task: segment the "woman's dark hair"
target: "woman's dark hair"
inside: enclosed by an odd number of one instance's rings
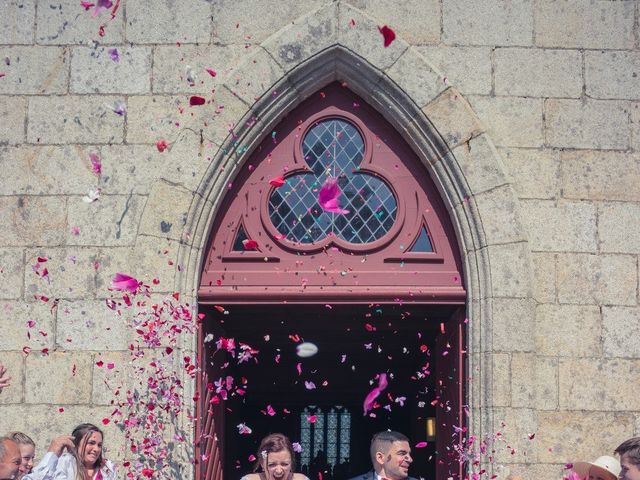
[[[262,439],[256,455],[257,459],[254,471],[257,471],[263,465],[263,460],[266,465],[269,453],[276,453],[284,450],[288,451],[291,457],[291,473],[295,472],[296,468],[295,454],[291,442],[288,437],[280,433],[272,433]]]
[[[74,455],[76,459],[77,473],[77,480],[83,480],[87,478],[86,469],[83,462],[84,452],[88,441],[92,433],[99,433],[103,439],[104,437],[103,432],[95,425],[88,423],[78,425],[73,431],[72,434],[75,451]],[[101,451],[101,453],[93,466],[97,469],[102,468],[105,462]]]

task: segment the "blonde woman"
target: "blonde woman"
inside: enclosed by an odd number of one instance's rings
[[[27,435],[21,432],[14,431],[6,435],[6,436],[14,441],[18,445],[21,458],[21,466],[16,480],[20,480],[25,475],[30,473],[33,468],[33,462],[35,455],[35,442]]]
[[[115,465],[103,457],[103,432],[94,425],[86,423],[77,426],[73,431],[71,436],[62,436],[52,440],[49,450],[41,462],[33,470],[29,475],[24,476],[22,480],[116,480]]]

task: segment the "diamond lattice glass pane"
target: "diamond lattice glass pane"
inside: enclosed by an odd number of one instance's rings
[[[333,408],[327,415],[327,452],[326,450],[327,458],[327,462],[332,465],[336,464],[338,453],[338,415]]]
[[[301,465],[308,465],[311,459],[310,455],[311,449],[311,431],[310,424],[307,419],[308,414],[306,409],[300,416],[300,426],[301,434],[300,443],[302,448],[301,457]]]
[[[316,420],[313,425],[314,429],[313,436],[313,458],[315,458],[320,450],[325,451],[324,436],[325,423],[324,418],[324,414],[319,410],[316,415]]]
[[[304,138],[302,146],[304,158],[312,173],[303,173],[288,177],[285,185],[275,190],[269,200],[269,215],[276,229],[290,241],[303,244],[316,242],[331,234],[351,243],[360,244],[370,243],[385,235],[393,225],[397,212],[397,203],[392,191],[384,180],[359,168],[364,154],[364,141],[356,127],[349,122],[339,119],[330,119],[318,123],[311,128]],[[329,177],[337,178],[341,193],[338,203],[342,209],[349,210],[348,214],[337,214],[324,211],[318,202],[318,192]]]
[[[339,461],[342,462],[350,458],[350,413],[347,411],[343,411],[340,415],[340,448]]]

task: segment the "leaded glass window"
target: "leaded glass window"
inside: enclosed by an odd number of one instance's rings
[[[287,178],[283,186],[274,190],[269,199],[269,216],[277,230],[289,241],[306,244],[316,242],[331,234],[353,244],[364,244],[372,242],[384,236],[394,224],[397,213],[397,201],[391,189],[385,181],[373,173],[360,170],[365,151],[365,143],[361,134],[353,124],[343,119],[335,118],[318,122],[306,134],[302,143],[302,153],[310,173],[298,173]],[[339,207],[350,212],[345,214],[333,213],[323,209],[318,200],[319,191],[328,178],[336,178],[341,191]]]
[[[310,406],[304,409],[300,416],[300,442],[302,447],[301,458],[301,466],[305,466],[310,471],[322,464],[327,468],[332,469],[336,466],[348,461],[350,456],[350,414],[347,409],[341,406],[336,406],[325,408]],[[311,423],[308,419],[311,415],[315,415],[315,422]]]

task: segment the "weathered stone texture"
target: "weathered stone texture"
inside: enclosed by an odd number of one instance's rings
[[[640,155],[633,155],[628,153],[587,151],[575,151],[561,153],[561,185],[563,196],[567,198],[601,200],[640,201],[640,188],[638,188],[638,180],[640,176]]]
[[[540,449],[538,458],[539,462],[560,462],[564,463],[584,458],[596,458],[603,454],[603,439],[607,439],[605,443],[616,446],[626,439],[631,437],[633,432],[633,415],[629,413],[601,412],[550,411],[537,413],[538,427],[536,438],[536,442],[545,447]],[[603,372],[593,380],[598,381],[608,374]],[[598,430],[598,435],[593,435],[594,425]]]
[[[528,276],[531,270],[531,266],[529,262],[529,248],[527,244],[523,243],[516,243],[512,244],[508,244],[489,246],[487,249],[491,260],[492,272],[491,282],[493,290],[491,293],[496,297],[506,297],[523,298],[532,296],[532,284],[531,280]],[[520,340],[527,342],[532,339],[523,339]]]
[[[637,298],[637,280],[636,257],[628,255],[563,254],[558,256],[557,271],[557,278],[558,298],[560,303],[622,305],[635,305]]]
[[[117,60],[115,61],[111,58],[114,47],[77,47],[72,50],[71,59],[71,72],[70,89],[71,93],[141,94],[150,92],[151,78],[151,47],[117,47]]]
[[[481,121],[487,125],[487,131],[497,146],[526,147],[539,147],[543,145],[543,131],[542,100],[533,98],[472,96],[468,98]]]
[[[23,353],[19,351],[20,352],[2,352],[2,364],[7,370],[8,374],[11,378],[10,385],[4,388],[0,397],[0,405],[18,404],[24,401],[24,364]],[[3,412],[4,410],[8,407],[3,407]]]
[[[497,153],[494,147],[486,135],[482,135],[458,147],[453,150],[454,156],[460,167],[471,190],[478,193],[486,191],[507,184],[509,180],[506,176],[501,164],[495,161]]]
[[[514,181],[513,186],[519,198],[546,199],[552,199],[557,198],[559,190],[559,156],[558,151],[543,149],[500,148],[499,152],[509,173]]]
[[[1,72],[6,74],[0,82],[0,94],[39,94],[62,93],[67,92],[68,77],[67,54],[63,48],[53,47],[17,46],[13,47],[0,47],[0,57],[4,59]]]
[[[640,336],[640,309],[636,307],[605,306],[603,309],[603,326],[604,354],[608,357],[625,357],[640,358],[640,342],[637,341]]]
[[[560,360],[559,373],[560,397],[560,409],[587,410],[635,411],[640,409],[640,399],[637,394],[637,373],[640,366],[640,359],[630,359],[569,358]]]
[[[500,464],[505,464],[531,462],[535,462],[537,458],[537,447],[529,440],[528,435],[532,432],[537,432],[537,416],[535,410],[522,408],[496,408],[493,413],[496,424],[496,432],[492,432],[490,435],[500,432],[501,441],[506,442],[506,445],[496,446],[495,451],[495,461]]]
[[[109,405],[111,401],[119,397],[115,393],[119,391],[121,396],[122,388],[132,388],[136,377],[131,364],[132,357],[129,351],[122,352],[110,351],[108,352],[101,352],[94,357],[93,376],[92,403],[99,405]],[[97,363],[102,361],[102,367]]]
[[[629,108],[627,102],[615,101],[591,100],[571,100],[549,99],[545,101],[545,134],[548,144],[555,147],[598,149],[627,149],[630,143]]]
[[[481,219],[487,245],[517,242],[524,240],[526,232],[523,231],[523,227],[519,217],[519,204],[513,190],[510,186],[506,185],[474,196],[474,198],[479,210],[486,213]]]
[[[449,88],[426,106],[422,110],[428,118],[433,124],[451,149],[463,144],[480,135],[483,130],[476,116],[468,102],[462,97],[458,91],[453,88]],[[461,150],[471,154],[471,145],[467,145],[465,149]],[[487,143],[486,137],[483,142],[473,142],[483,145]]]
[[[117,97],[95,96],[47,96],[29,98],[29,104],[27,138],[30,143],[56,144],[91,143],[118,143],[123,140],[124,130],[124,119],[113,112],[108,106],[123,99]]]
[[[511,403],[512,407],[531,408],[542,410],[555,410],[558,406],[558,359],[551,357],[544,357],[526,353],[512,353],[511,358],[511,392],[512,398]]]
[[[177,48],[173,46],[155,46],[153,53],[153,91],[158,93],[209,94],[219,87],[223,80],[233,69],[240,57],[245,54],[245,50],[242,46],[234,45],[230,46],[208,45],[204,46],[187,44]],[[210,68],[216,73],[215,78],[205,69]],[[192,78],[192,82],[188,81],[188,77]]]
[[[596,207],[591,204],[579,202],[560,202],[529,200],[521,201],[523,222],[530,241],[532,251],[558,251],[595,252],[597,247],[596,230]]]
[[[533,6],[531,0],[520,0],[516,2],[511,2],[503,0],[472,0],[464,2],[453,0],[443,0],[443,24],[444,34],[443,39],[447,44],[470,45],[511,45],[526,46],[532,44],[533,24]]]
[[[25,283],[26,287],[25,298],[30,300],[43,295],[51,299],[55,298],[66,299],[88,299],[94,297],[95,289],[95,270],[100,267],[94,263],[96,254],[96,249],[73,247],[68,249],[62,248],[45,248],[34,250],[27,250],[25,270]],[[33,272],[33,267],[37,262],[38,257],[47,258],[46,266],[49,272],[49,279],[38,276]]]
[[[426,66],[426,62],[423,56],[414,48],[408,48],[386,72],[389,77],[421,108],[428,104],[440,94],[446,87],[445,83],[440,73],[430,69]],[[415,68],[418,64],[422,68]]]
[[[612,51],[587,51],[585,55],[585,74],[586,92],[590,97],[601,98],[636,99],[640,98],[640,53],[636,52]]]
[[[637,227],[640,216],[640,203],[605,202],[599,205],[598,210],[598,235],[600,243],[600,247],[603,252],[632,253],[640,253],[640,228]],[[628,225],[630,228],[623,228]]]
[[[536,45],[547,47],[609,49],[634,48],[634,2],[608,2],[604,1],[590,2],[579,0],[562,1],[558,0],[535,2],[535,41]]]
[[[145,207],[144,215],[140,224],[139,233],[177,240],[187,240],[183,237],[187,214],[193,197],[193,193],[182,188],[172,186],[166,183],[159,183],[154,186]]]
[[[495,95],[503,95],[537,97],[580,97],[582,90],[582,55],[576,50],[553,50],[522,48],[500,48],[495,50]]]
[[[531,253],[534,278],[534,298],[541,303],[555,303],[557,294],[556,279],[556,254],[542,253]]]
[[[0,244],[5,246],[36,245],[57,245],[62,243],[67,229],[67,199],[63,197],[51,196],[44,197],[32,196],[11,196],[9,197],[0,197],[0,216],[3,220],[3,227],[0,231]]]
[[[211,26],[212,22],[211,3],[204,0],[183,0],[176,2],[169,0],[128,0],[127,5],[127,41],[137,44],[208,43],[211,38]],[[231,9],[237,13],[241,8],[237,5]]]
[[[29,302],[21,301],[4,301],[0,303],[2,318],[3,334],[0,339],[0,351],[16,351],[22,354],[24,347],[29,347],[35,355],[39,355],[42,349],[47,348],[53,351],[54,345],[55,333],[54,329],[56,312],[52,301],[47,302],[31,298]]]
[[[38,403],[57,403],[86,404],[90,402],[91,394],[92,355],[87,353],[52,352],[47,355],[42,355],[35,353],[26,358],[26,376],[25,403],[29,404]]]
[[[534,311],[533,302],[529,299],[497,298],[493,300],[492,311],[492,325],[493,341],[492,350],[499,352],[530,352],[534,350],[534,324],[533,319]]]
[[[23,250],[19,248],[0,248],[0,298],[7,299],[20,298],[22,294],[23,283],[22,279],[23,271]]]
[[[633,102],[630,106],[631,135],[632,137],[631,143],[631,147],[636,151],[640,151],[640,102]]]
[[[93,350],[102,352],[112,350],[126,350],[130,342],[129,333],[126,323],[126,318],[107,307],[104,300],[81,300],[79,301],[61,301],[58,308],[56,327],[56,335],[58,346],[67,350]]]
[[[70,228],[67,234],[67,245],[92,245],[117,246],[132,245],[135,241],[137,228],[144,208],[145,198],[137,195],[103,195],[96,201],[88,204],[78,197],[73,197],[70,201],[68,207],[68,221]],[[77,235],[71,230],[77,227],[81,230]]]
[[[38,1],[36,40],[38,44],[65,45],[91,44],[95,41],[111,44],[123,41],[124,24],[122,7],[112,21],[109,12],[104,11],[97,17],[92,16],[93,10],[85,11],[76,0],[51,0],[45,3]],[[104,37],[99,37],[99,27],[105,23]]]
[[[0,195],[17,195],[21,194],[36,195],[60,195],[79,194],[86,195],[89,189],[95,187],[98,183],[98,177],[93,173],[89,155],[93,153],[99,155],[99,149],[95,148],[76,145],[52,146],[37,146],[24,145],[17,147],[0,148],[0,169],[3,173],[4,181],[0,182]]]
[[[491,49],[487,47],[461,47],[439,46],[417,46],[416,49],[432,64],[442,73],[447,84],[453,86],[464,95],[475,94],[490,94],[492,82],[491,65]]]
[[[539,305],[536,311],[536,325],[535,330],[536,352],[542,355],[551,356],[570,357],[599,356],[602,352],[601,341],[601,320],[600,311],[597,306],[569,305]]]
[[[32,44],[35,27],[35,2],[32,0],[5,0],[3,3],[3,14],[0,20],[0,44]]]
[[[3,120],[0,124],[0,144],[17,144],[24,141],[26,128],[25,122],[26,118],[27,102],[26,98],[20,97],[0,96],[0,116]]]
[[[504,407],[511,406],[511,377],[510,354],[494,354],[489,356],[491,360],[492,370],[492,382],[493,392],[492,405],[500,407]]]

